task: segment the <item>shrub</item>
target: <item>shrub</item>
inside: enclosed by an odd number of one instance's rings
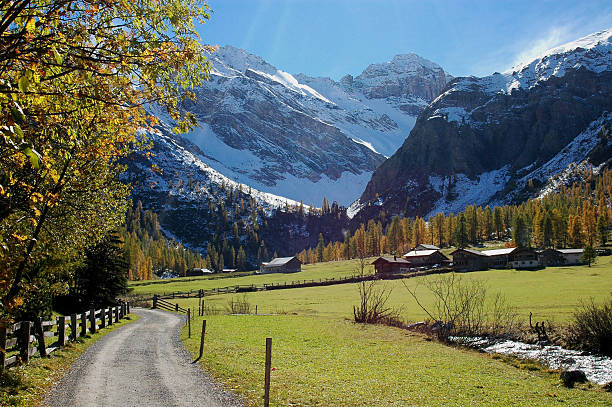
[[[387,306],[387,302],[392,290],[386,287],[379,287],[377,281],[362,281],[358,286],[360,298],[360,302],[358,306],[353,306],[354,320],[359,323],[366,323],[375,324],[380,323],[395,326],[401,326],[402,323],[399,317],[399,311]]]
[[[433,307],[426,308],[419,300],[415,289],[410,289],[404,281],[405,287],[418,304],[428,315],[434,323],[431,327],[431,331],[441,340],[446,341],[452,336],[505,336],[516,331],[520,327],[515,310],[507,304],[505,297],[498,293],[491,298],[487,296],[486,286],[483,282],[461,278],[454,273],[428,278],[425,283],[426,287],[432,294],[434,299]]]
[[[609,356],[612,356],[612,300],[602,304],[597,304],[592,300],[583,302],[573,315],[573,319],[569,326],[567,331],[566,344],[571,347]]]
[[[246,294],[241,298],[233,297],[228,301],[226,309],[229,313],[234,314],[249,314],[251,306],[247,299]]]

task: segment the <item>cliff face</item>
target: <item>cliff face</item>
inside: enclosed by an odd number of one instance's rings
[[[368,216],[383,208],[389,212],[411,215],[425,215],[439,211],[459,211],[469,204],[507,203],[526,198],[523,189],[530,178],[545,184],[548,177],[564,170],[570,162],[584,161],[598,142],[597,129],[609,122],[612,109],[612,46],[610,42],[612,30],[608,30],[549,51],[542,57],[502,74],[498,73],[482,78],[458,78],[450,82],[440,95],[421,113],[410,135],[399,150],[376,170],[361,197],[351,208],[353,214],[361,210],[361,216]],[[577,138],[582,141],[571,148],[566,150]]]
[[[184,103],[182,108],[194,114],[200,125],[184,137],[199,149],[192,151],[200,160],[231,179],[260,190],[306,203],[320,204],[323,197],[346,206],[359,196],[375,169],[399,147],[413,126],[418,114],[444,86],[449,76],[437,65],[413,54],[396,56],[391,62],[372,65],[356,78],[348,76],[339,82],[326,78],[315,78],[300,74],[295,76],[276,68],[257,56],[227,45],[209,56],[213,67],[210,80],[195,90],[195,100]],[[171,125],[171,119],[157,112],[162,124]],[[163,169],[165,163],[157,163]]]

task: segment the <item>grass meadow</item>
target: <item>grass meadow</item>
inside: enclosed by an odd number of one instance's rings
[[[518,406],[547,406],[556,405],[589,406],[612,405],[612,396],[593,384],[581,385],[574,390],[561,387],[557,372],[551,372],[532,362],[523,362],[443,345],[421,335],[386,326],[359,325],[352,322],[352,307],[359,299],[356,283],[331,286],[281,290],[206,297],[206,305],[223,310],[231,298],[247,298],[253,312],[256,304],[260,315],[208,315],[193,319],[191,339],[187,339],[186,327],[182,332],[186,347],[194,354],[198,351],[202,318],[208,320],[204,356],[200,362],[205,370],[243,397],[250,406],[261,405],[266,337],[273,337],[271,406],[454,406],[481,405]],[[610,298],[612,291],[612,265],[610,257],[603,257],[591,268],[584,266],[550,268],[534,271],[497,270],[461,274],[461,278],[483,280],[491,293],[501,291],[526,323],[532,311],[536,320],[547,320],[561,324],[567,322],[581,300],[592,298],[598,301]],[[409,295],[403,283],[416,290],[424,304],[433,304],[424,284],[428,277],[380,282],[392,290],[389,304],[402,308],[402,317],[409,321],[423,320],[426,316]],[[356,263],[336,262],[333,269],[329,263],[310,266],[304,273],[353,273]],[[198,299],[180,299],[178,304],[189,307],[197,314]],[[281,278],[297,279],[295,275],[276,275]]]
[[[130,282],[131,294],[138,295],[150,295],[204,289],[209,289],[240,285],[253,285],[261,286],[265,284],[309,280],[316,280],[330,278],[339,278],[351,276],[359,273],[359,260],[349,260],[347,261],[331,262],[303,265],[301,272],[289,274],[248,274],[240,273],[235,277],[229,277],[223,274],[221,279],[216,273],[210,276],[177,278],[166,280],[142,281]],[[368,266],[375,258],[367,259]],[[373,273],[369,266],[365,271]]]

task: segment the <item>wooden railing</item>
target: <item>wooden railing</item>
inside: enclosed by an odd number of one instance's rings
[[[177,304],[174,304],[170,302],[160,298],[156,294],[153,298],[153,309],[161,309],[170,311],[181,312],[186,314],[189,313],[189,310],[181,307]]]
[[[68,316],[60,316],[54,321],[43,321],[39,319],[32,321],[23,321],[8,325],[0,326],[0,370],[4,369],[19,363],[27,364],[30,358],[37,354],[44,357],[66,345],[66,341],[75,341],[79,337],[86,336],[88,332],[93,334],[97,331],[118,322],[130,313],[130,302],[124,302],[118,306],[96,310],[95,309],[85,312]]]
[[[300,288],[341,284],[353,283],[378,279],[404,279],[433,274],[445,273],[453,270],[445,267],[406,274],[398,274],[382,275],[378,274],[360,275],[354,275],[336,278],[327,278],[315,280],[298,280],[275,283],[265,283],[261,286],[257,286],[253,284],[247,285],[238,285],[215,288],[173,292],[153,295],[153,297],[147,295],[129,296],[131,301],[149,301],[156,299],[198,298],[218,294],[222,294],[250,292],[269,290]]]

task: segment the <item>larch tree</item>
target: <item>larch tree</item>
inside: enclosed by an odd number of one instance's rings
[[[87,247],[98,242],[123,221],[129,188],[117,180],[122,168],[119,161],[146,144],[139,132],[156,123],[146,112],[144,107],[151,102],[162,106],[176,122],[176,130],[188,130],[195,122],[193,115],[181,114],[180,105],[184,97],[194,97],[189,89],[205,80],[210,68],[204,53],[212,49],[201,44],[195,25],[209,19],[208,6],[199,0],[154,1],[94,0],[0,0],[0,114],[2,118],[0,145],[0,258],[4,266],[0,272],[0,318],[6,317],[36,290],[45,274],[54,273],[51,264],[60,264],[74,258]]]

